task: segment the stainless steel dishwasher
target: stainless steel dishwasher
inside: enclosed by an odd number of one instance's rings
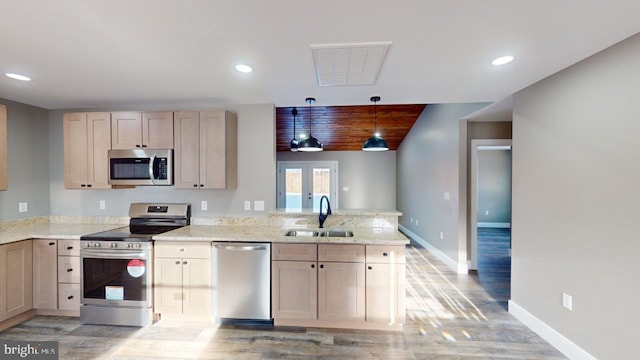
[[[216,320],[222,323],[272,323],[271,312],[271,243],[253,243],[213,242],[212,247],[212,307]]]

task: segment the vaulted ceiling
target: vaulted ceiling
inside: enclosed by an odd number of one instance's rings
[[[320,140],[324,147],[324,151],[360,151],[366,139],[374,134],[374,116],[376,124],[377,131],[388,144],[390,149],[395,151],[426,106],[423,104],[409,104],[407,105],[374,105],[360,106],[325,106],[297,107],[298,113],[296,117],[296,133],[308,135],[311,125],[311,134]],[[294,121],[292,113],[293,107],[278,107],[276,113],[277,151],[288,151],[294,132]]]

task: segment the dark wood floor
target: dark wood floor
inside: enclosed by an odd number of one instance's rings
[[[407,323],[403,332],[361,331],[328,329],[274,328],[246,328],[206,323],[176,323],[161,321],[148,328],[84,325],[74,318],[38,316],[24,323],[0,333],[0,340],[30,340],[35,341],[58,340],[61,359],[122,359],[131,360],[152,359],[156,360],[173,359],[399,359],[566,359],[563,355],[514,318],[486,291],[480,286],[475,276],[457,274],[419,245],[409,245],[407,249]]]
[[[511,258],[509,253],[511,237],[511,230],[508,228],[478,228],[478,253],[477,257],[478,267],[477,271],[470,273],[488,294],[506,310],[508,306],[508,301],[510,297],[511,267]]]

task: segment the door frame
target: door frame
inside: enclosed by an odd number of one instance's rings
[[[479,148],[493,149],[498,150],[502,149],[507,150],[507,149],[512,150],[512,139],[471,139],[471,172],[470,177],[471,185],[470,190],[471,194],[470,215],[470,253],[469,270],[477,270],[477,256],[478,252],[477,223],[478,189],[477,183],[478,181],[478,154]]]

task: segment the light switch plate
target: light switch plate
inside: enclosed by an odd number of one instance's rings
[[[264,201],[254,201],[254,210],[257,211],[264,211]]]
[[[572,296],[568,294],[564,293],[562,293],[562,304],[567,310],[572,311]]]
[[[106,201],[104,200],[100,200],[99,203],[99,209],[101,210],[105,210],[106,208]]]
[[[251,201],[244,201],[244,210],[246,211],[250,211],[251,209]]]
[[[204,201],[201,201],[201,210],[206,211],[208,208],[208,202],[206,200],[202,200]]]
[[[26,202],[19,202],[19,212],[28,212],[28,203]]]

